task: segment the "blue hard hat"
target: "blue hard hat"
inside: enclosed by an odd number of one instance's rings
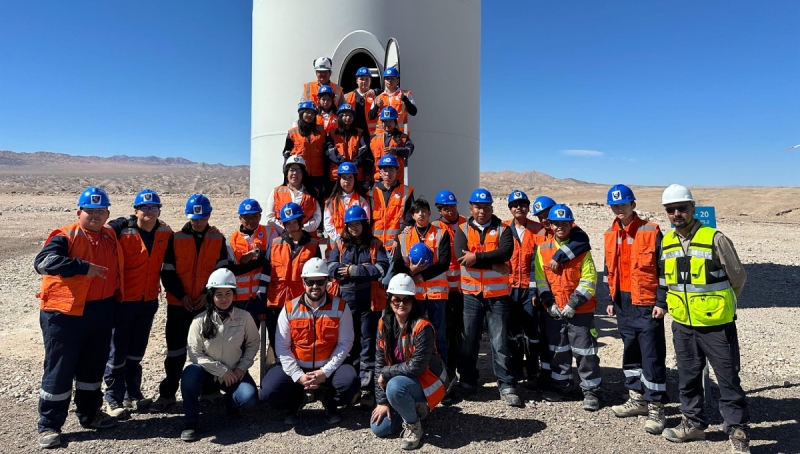
[[[387,67],[383,73],[383,77],[400,77],[400,73],[398,69],[395,67],[389,67],[388,69]]]
[[[353,113],[354,115],[355,111],[355,110],[351,104],[345,103],[340,106],[337,110],[337,115],[340,114],[345,111],[349,111]]]
[[[398,118],[398,112],[394,107],[388,106],[384,107],[380,114],[380,121],[384,121],[395,120],[395,122]]]
[[[365,76],[371,77],[371,73],[369,69],[366,67],[362,67],[357,70],[355,75],[356,77]]]
[[[77,206],[80,208],[96,209],[107,208],[111,205],[109,197],[103,189],[95,186],[88,188],[82,192],[78,199]]]
[[[345,224],[352,222],[359,221],[367,221],[368,219],[366,211],[362,207],[358,206],[352,206],[346,210],[345,214],[344,219]]]
[[[611,187],[608,192],[607,197],[607,205],[616,205],[628,203],[636,200],[634,196],[633,192],[630,188],[625,185],[618,184]]]
[[[312,101],[303,101],[298,104],[298,112],[300,112],[303,110],[313,110],[315,113],[319,111],[318,110],[314,102]]]
[[[328,85],[322,85],[318,90],[318,97],[320,97],[324,94],[328,94],[332,96],[334,96],[334,90]]]
[[[281,218],[280,216],[281,223],[284,223],[294,219],[302,218],[304,215],[302,210],[300,206],[293,202],[289,202],[281,207]]]
[[[469,203],[493,203],[493,199],[491,193],[487,189],[483,188],[478,188],[470,195]]]
[[[564,221],[569,222],[574,221],[573,213],[569,207],[563,204],[554,204],[548,215],[548,220],[553,221]]]
[[[260,205],[257,200],[250,198],[243,200],[240,204],[238,210],[238,215],[244,215],[257,214],[262,212]]]
[[[378,168],[385,167],[395,167],[399,168],[399,163],[396,157],[392,155],[384,155],[379,161],[377,166]]]
[[[342,162],[338,167],[337,171],[337,175],[349,174],[356,175],[358,174],[358,170],[354,164],[350,162]]]
[[[435,204],[444,205],[457,205],[458,203],[454,193],[448,190],[443,190],[437,194],[435,200]]]
[[[212,211],[211,201],[203,194],[194,194],[188,198],[185,208],[185,214],[188,219],[192,220],[201,219],[209,217]]]
[[[509,195],[507,201],[509,205],[513,202],[520,201],[524,201],[530,203],[530,201],[527,195],[523,192],[519,190],[513,190]]]
[[[151,189],[147,188],[140,192],[136,195],[132,206],[135,207],[149,205],[154,205],[161,206],[161,202],[160,198],[156,192]]]
[[[433,253],[431,249],[424,243],[418,242],[411,247],[408,254],[409,261],[413,264],[425,264],[429,266],[433,264]]]
[[[537,215],[541,212],[557,204],[552,198],[545,196],[539,196],[534,200],[533,207],[533,214]]]

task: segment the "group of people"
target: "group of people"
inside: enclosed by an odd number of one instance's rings
[[[363,128],[351,129],[360,111],[369,128],[396,131],[400,112],[414,115],[413,99],[388,80],[400,74],[387,68],[385,93],[369,98],[369,71],[358,70],[359,90],[345,96],[354,103],[332,118],[330,103],[345,97],[330,80],[330,59],[316,60],[318,80],[305,85],[299,120],[287,137],[283,183],[271,192],[264,210],[256,199],[243,199],[238,210],[240,227],[226,237],[209,223],[213,206],[205,195],[193,194],[185,204],[186,225],[175,232],[159,218],[162,202],[156,192],[146,188],[133,199],[133,215],[109,221],[109,198],[101,188],[91,186],[79,196],[76,223],[52,231],[33,266],[42,277],[40,301],[45,358],[39,405],[39,446],[57,448],[74,387],[76,414],[82,427],[100,429],[112,427],[136,410],[164,412],[176,403],[176,391],[181,390],[185,423],[179,437],[188,442],[199,437],[200,399],[220,393],[231,416],[260,402],[285,412],[285,424],[296,425],[310,399],[320,399],[329,425],[340,421],[339,407],[354,404],[371,410],[371,431],[383,438],[402,430],[401,448],[418,448],[423,435],[421,423],[437,405],[472,398],[480,387],[477,364],[481,337],[487,329],[500,401],[512,407],[525,406],[517,391],[520,384],[540,390],[547,401],[581,400],[585,411],[602,408],[602,383],[595,324],[597,272],[588,236],[578,226],[570,208],[543,195],[532,200],[522,191],[512,191],[506,200],[513,218],[504,221],[493,214],[493,194],[480,187],[470,195],[468,216],[460,214],[456,194],[444,189],[433,198],[438,219],[432,220],[432,206],[399,178],[410,140],[366,151]],[[616,318],[624,347],[622,366],[629,400],[610,409],[617,417],[646,416],[644,430],[677,443],[705,438],[707,423],[703,410],[702,369],[707,359],[714,369],[721,389],[720,407],[734,452],[749,452],[747,404],[739,380],[736,302],[747,278],[731,242],[720,232],[693,219],[695,201],[687,187],[671,185],[661,198],[674,230],[663,236],[657,224],[639,218],[632,189],[618,184],[609,190],[607,201],[615,217],[604,238],[604,278],[613,301],[605,311]],[[141,394],[141,365],[163,284],[167,297],[165,376],[154,401]],[[664,314],[671,313],[683,419],[676,428],[665,428],[666,381]],[[261,368],[260,384],[247,372],[267,347],[275,351],[276,365]],[[315,120],[308,112],[323,111]],[[327,155],[317,151],[326,142]]]

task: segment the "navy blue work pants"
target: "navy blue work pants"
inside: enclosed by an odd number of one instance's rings
[[[146,350],[154,317],[158,307],[158,299],[147,301],[132,301],[122,302],[118,307],[116,313],[109,357],[104,376],[104,380],[106,385],[105,396],[106,401],[121,404],[125,398],[141,399],[144,397],[141,392],[142,376],[141,362]]]

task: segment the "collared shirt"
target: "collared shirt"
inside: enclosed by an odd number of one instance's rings
[[[712,257],[713,262],[724,270],[737,297],[741,294],[747,278],[746,272],[740,260],[731,240],[718,230],[713,238]],[[698,220],[693,220],[693,225],[687,237],[683,237],[676,228],[675,232],[685,252],[687,252],[689,245],[695,234],[702,224]]]
[[[319,225],[322,220],[322,216],[319,204],[315,204],[315,210],[313,214],[303,213],[306,220],[303,226],[304,230],[310,233],[316,231]],[[282,224],[279,219],[275,217],[275,209],[274,191],[271,191],[268,197],[266,206],[263,211],[264,215],[266,221],[282,226]],[[305,192],[305,188],[301,185],[300,189],[295,189],[287,185],[288,190],[289,189],[292,196],[292,201],[298,205],[302,205],[302,197]]]

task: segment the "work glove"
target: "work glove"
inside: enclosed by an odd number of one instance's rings
[[[548,312],[553,318],[557,319],[561,319],[562,315],[557,305],[553,304],[548,308]]]
[[[575,308],[569,305],[568,305],[561,311],[561,315],[563,318],[570,319],[575,315]]]

